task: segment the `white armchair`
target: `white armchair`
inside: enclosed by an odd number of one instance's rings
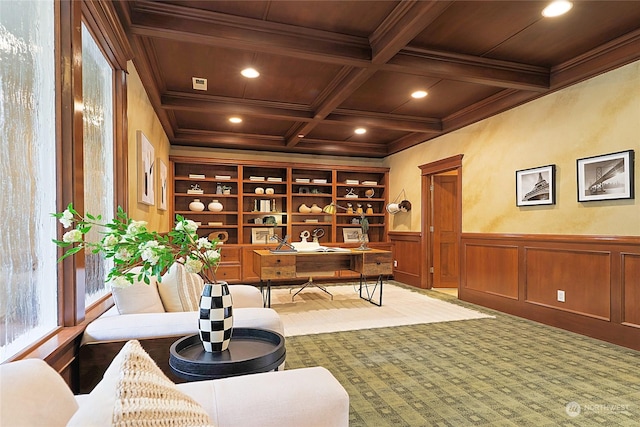
[[[196,402],[190,405],[206,412],[213,425],[220,427],[230,426],[259,427],[348,426],[349,408],[349,397],[344,389],[329,371],[321,367],[288,370],[175,385],[169,382],[167,387],[176,387],[175,393],[179,393]],[[91,394],[75,396],[55,370],[40,359],[27,359],[0,365],[0,425],[9,427],[30,426],[43,426],[54,427],[72,425],[87,427],[112,425],[115,412],[124,405],[116,405],[116,392],[103,383],[118,381],[106,376]],[[144,425],[144,414],[158,415],[158,412],[149,411],[137,407],[135,416],[139,418],[127,425]],[[116,371],[116,376],[123,377],[122,370],[109,368],[108,372]],[[179,407],[182,413],[190,402],[183,403]],[[160,401],[158,407],[165,408],[171,406]],[[127,390],[120,395],[130,395]]]

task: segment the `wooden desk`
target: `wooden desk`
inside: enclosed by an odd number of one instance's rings
[[[266,293],[265,306],[270,307],[271,301],[271,281],[281,279],[293,279],[301,277],[307,278],[317,273],[334,272],[340,270],[350,270],[360,274],[360,297],[376,305],[382,305],[382,275],[391,275],[393,271],[392,262],[392,252],[383,250],[373,249],[364,252],[353,249],[345,252],[288,252],[278,253],[267,250],[254,250],[253,265],[254,270],[258,275],[261,281],[261,286],[266,281]],[[373,302],[373,292],[367,292],[368,296],[363,296],[364,281],[367,276],[377,276],[377,281],[374,289],[379,286],[379,303]]]

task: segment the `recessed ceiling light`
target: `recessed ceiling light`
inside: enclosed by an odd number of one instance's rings
[[[241,73],[244,77],[249,78],[256,78],[260,76],[260,73],[256,70],[253,68],[246,68],[241,71]]]
[[[243,120],[239,117],[230,117],[228,121],[235,124],[243,122],[241,121]]]
[[[551,3],[541,12],[544,17],[556,17],[562,15],[566,13],[571,9],[573,5],[570,1],[563,0],[559,0]]]
[[[306,136],[303,134],[298,134],[297,137],[299,138],[303,138]]]
[[[427,96],[427,92],[425,91],[419,90],[414,92],[410,95],[414,98],[418,99],[423,98]]]
[[[366,129],[364,128],[358,128],[353,131],[357,134],[361,135],[362,134],[366,133]]]

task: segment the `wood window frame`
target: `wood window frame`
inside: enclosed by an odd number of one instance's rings
[[[128,143],[127,120],[127,63],[133,56],[132,51],[112,3],[93,0],[61,0],[55,2],[54,14],[56,39],[55,43],[56,55],[56,128],[57,210],[62,212],[71,200],[78,211],[84,211],[83,177],[82,53],[81,24],[85,25],[113,68],[114,132],[114,204],[128,210]],[[84,306],[84,260],[80,257],[70,257],[58,264],[57,284],[58,288],[59,327],[50,334],[15,356],[12,360],[33,357],[44,359],[64,376],[69,384],[73,384],[71,365],[75,357],[75,347],[87,323],[97,317],[113,305],[111,295],[104,297],[89,307]]]

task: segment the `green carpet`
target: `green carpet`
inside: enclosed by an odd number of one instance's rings
[[[640,352],[624,348],[459,301],[454,297],[431,291],[421,291],[431,296],[494,315],[494,319],[471,320],[287,337],[287,369],[318,365],[328,368],[345,388],[350,396],[350,426],[586,426],[640,426]]]

